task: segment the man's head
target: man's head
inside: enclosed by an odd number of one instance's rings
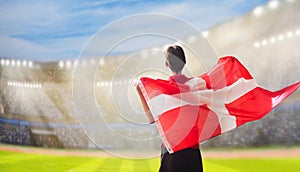
[[[165,53],[166,59],[166,66],[170,68],[172,71],[173,72],[177,74],[181,72],[183,68],[186,63],[186,60],[185,55],[183,49],[179,46],[175,45],[173,46],[169,46],[166,51]]]

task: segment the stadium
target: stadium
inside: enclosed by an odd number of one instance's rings
[[[127,55],[117,55],[104,58],[98,57],[64,60],[48,62],[34,61],[6,58],[1,58],[0,71],[0,138],[2,145],[0,147],[14,150],[19,149],[25,149],[21,153],[34,153],[37,147],[50,155],[49,150],[55,150],[57,154],[63,152],[70,157],[74,156],[69,152],[78,152],[74,159],[66,160],[65,165],[70,161],[79,163],[86,157],[98,164],[98,169],[92,169],[92,163],[88,165],[90,170],[99,171],[129,171],[134,167],[136,171],[145,171],[141,166],[147,166],[149,171],[156,171],[159,163],[158,159],[147,159],[146,162],[122,159],[122,163],[111,157],[113,155],[128,157],[128,152],[135,153],[143,151],[147,148],[146,153],[132,156],[140,158],[147,154],[147,158],[159,155],[161,141],[156,126],[146,124],[147,120],[141,109],[139,101],[134,89],[134,83],[140,74],[131,76],[143,67],[143,61],[137,61],[132,59],[137,58],[146,60],[150,66],[157,66],[159,62],[146,59],[154,55],[161,56],[154,51],[164,49],[164,45],[157,45],[157,47]],[[246,66],[260,85],[265,88],[276,90],[300,80],[299,74],[300,54],[299,50],[300,30],[300,1],[271,1],[263,6],[257,7],[250,13],[211,28],[199,35],[191,35],[182,40],[190,45],[200,45],[203,38],[207,39],[219,56],[234,55]],[[297,147],[300,142],[300,91],[296,92],[281,104],[262,120],[252,122],[201,144],[202,150],[212,150],[237,149],[259,147],[279,147],[287,150],[294,158],[290,164],[281,168],[290,171],[296,171],[300,155]],[[216,59],[207,59],[205,68],[192,58],[192,52],[187,48],[188,67],[190,76],[200,74],[206,71],[216,63]],[[84,121],[79,114],[92,113],[90,108],[77,108],[84,107],[90,102],[94,102],[100,110],[102,116]],[[165,78],[168,76],[163,72],[145,71],[143,75],[158,78]],[[75,91],[88,92],[88,86],[92,88],[90,94],[94,94],[93,100],[85,100]],[[91,80],[83,77],[94,71],[95,68],[97,72]],[[15,155],[9,151],[0,153],[3,158]],[[216,165],[217,159],[209,159],[205,165]],[[62,167],[56,171],[65,171],[74,169],[72,164],[69,168]],[[74,83],[77,78],[82,85],[77,88]],[[105,157],[101,162],[93,159],[100,156]],[[14,169],[8,166],[3,167],[6,171]],[[123,164],[122,168],[114,169],[113,166],[122,166],[118,163]],[[117,96],[126,97],[127,101],[123,101]],[[271,150],[265,152],[272,158]],[[256,155],[249,161],[255,163]],[[214,151],[206,155],[213,157]],[[112,131],[117,134],[103,134]],[[129,168],[123,165],[127,163],[131,164]],[[74,171],[84,171],[84,167],[81,168]],[[5,165],[5,161],[0,160],[0,164]],[[103,149],[108,155],[100,153]],[[102,155],[95,154],[92,149]],[[214,167],[220,170],[224,167]],[[292,154],[295,146],[296,153]],[[272,161],[280,164],[279,160]],[[230,171],[236,167],[226,169]],[[80,76],[74,77],[79,72]],[[101,123],[96,119],[101,118]],[[139,125],[128,124],[131,122]],[[121,135],[123,139],[115,135]],[[246,160],[240,162],[246,164]],[[152,168],[150,164],[155,164]],[[15,147],[11,145],[20,145]]]

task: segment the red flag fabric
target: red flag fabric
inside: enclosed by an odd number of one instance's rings
[[[300,86],[300,81],[294,84],[275,92],[269,91],[260,87],[247,70],[235,57],[228,56],[220,58],[216,66],[210,71],[198,77],[192,78],[183,84],[165,80],[146,78],[147,77],[140,78],[138,85],[154,119],[163,142],[170,154],[171,153],[194,146],[201,142],[231,130],[240,126],[244,123],[260,119],[291,94]]]

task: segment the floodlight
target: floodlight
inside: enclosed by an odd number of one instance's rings
[[[253,45],[257,48],[260,47],[260,43],[258,42],[257,42]]]
[[[279,1],[275,0],[273,0],[269,2],[268,6],[272,9],[276,9],[279,5]]]
[[[73,63],[69,60],[67,61],[66,62],[66,66],[67,68],[71,68],[72,64]]]
[[[21,65],[21,61],[19,60],[17,60],[16,65],[19,66]]]
[[[62,68],[64,67],[64,62],[62,61],[59,62],[59,67]]]
[[[288,39],[289,38],[293,36],[293,33],[292,32],[288,32],[287,35]]]
[[[33,63],[34,62],[30,61],[29,60],[28,65],[31,69],[33,67]]]
[[[23,66],[27,66],[27,61],[25,60],[23,60],[23,64],[22,62]]]
[[[267,40],[263,40],[262,43],[263,47],[264,46],[268,44]]]
[[[203,33],[202,31],[202,35],[206,38],[208,37],[209,33],[208,31],[204,31]]]
[[[283,35],[279,35],[278,38],[279,41],[281,41],[285,38],[284,37]]]
[[[258,6],[260,7],[256,7],[253,11],[253,13],[255,16],[259,16],[262,15],[263,11],[264,10],[262,6]]]
[[[276,41],[276,39],[277,38],[274,37],[270,38],[270,42],[273,43],[277,42]]]
[[[10,62],[7,58],[6,62],[6,66],[9,66],[10,64]]]

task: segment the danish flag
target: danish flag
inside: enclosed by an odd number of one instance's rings
[[[238,127],[248,122],[260,119],[263,117],[287,97],[293,93],[300,85],[300,81],[294,84],[286,87],[278,91],[273,92],[260,87],[253,78],[245,67],[233,56],[227,56],[220,59],[213,69],[206,73],[198,77],[191,78],[186,83],[180,83],[168,80],[153,79],[144,77],[139,80],[138,85],[149,109],[151,113],[153,120],[156,124],[163,142],[170,154],[180,150],[191,147],[211,138]]]

